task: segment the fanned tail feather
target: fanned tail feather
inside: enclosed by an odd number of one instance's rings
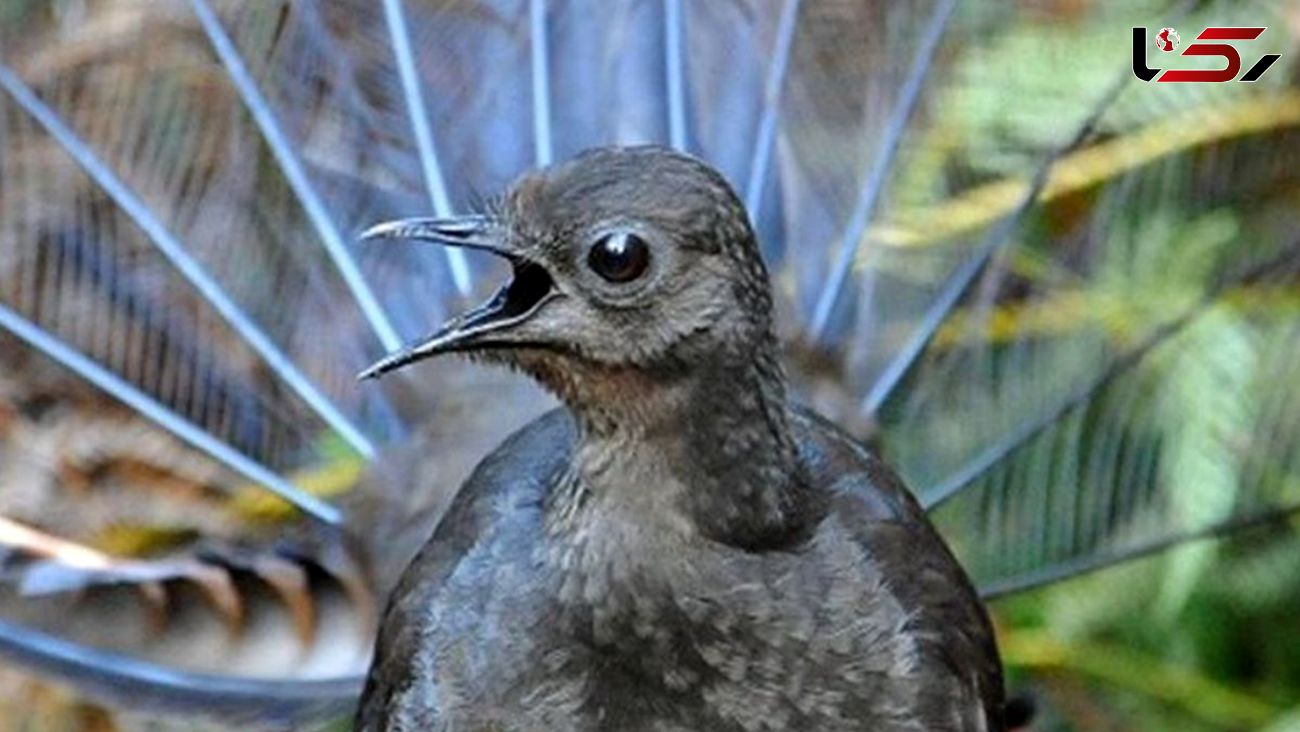
[[[361,690],[361,676],[305,681],[301,680],[283,681],[191,673],[146,662],[124,655],[92,649],[0,619],[0,655],[52,677],[68,679],[93,698],[135,709],[155,709],[177,714],[200,713],[231,723],[301,728],[302,724],[347,714]]]

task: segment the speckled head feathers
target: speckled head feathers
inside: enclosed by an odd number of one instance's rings
[[[453,320],[432,337],[378,363],[365,374],[376,375],[419,359],[446,352],[467,352],[523,368],[554,388],[558,364],[566,373],[598,369],[677,375],[699,362],[719,359],[752,359],[758,350],[771,349],[771,299],[767,274],[743,206],[725,179],[708,165],[687,155],[658,146],[596,148],[564,163],[523,175],[508,191],[496,215],[451,219],[406,220],[373,228],[369,238],[410,238],[491,251],[510,260],[514,276],[487,303]]]

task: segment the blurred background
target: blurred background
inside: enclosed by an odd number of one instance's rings
[[[393,216],[482,209],[520,171],[598,144],[656,142],[683,147],[720,167],[747,203],[771,265],[790,370],[800,395],[883,453],[916,491],[991,603],[1012,693],[1036,700],[1035,730],[1300,731],[1300,52],[1300,1],[808,0],[409,0],[0,0],[0,730],[270,727],[340,729],[385,593],[466,473],[491,446],[553,402],[517,378],[456,363],[433,364],[376,385],[355,385],[356,370],[489,291],[501,278],[491,262],[394,245],[378,251],[354,245],[363,227]],[[1132,27],[1151,68],[1220,68],[1222,60],[1178,56],[1205,26],[1266,26],[1258,41],[1238,42],[1243,74],[1266,52],[1281,56],[1257,82],[1164,84],[1136,79]],[[1156,34],[1175,27],[1181,48],[1161,51]]]

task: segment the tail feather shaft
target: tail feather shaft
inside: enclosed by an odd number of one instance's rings
[[[451,216],[453,211],[426,106],[410,43],[409,30],[401,0],[384,0],[384,11],[407,113],[419,158],[425,186],[434,214],[439,217]],[[445,253],[455,286],[461,295],[469,294],[471,285],[470,276],[463,252],[453,248],[446,248]]]
[[[341,232],[329,213],[326,205],[311,183],[290,141],[281,128],[269,103],[262,94],[234,44],[207,0],[191,0],[194,11],[246,106],[279,164],[286,179],[332,260],[383,347],[390,352],[399,348],[402,340],[348,248]]]

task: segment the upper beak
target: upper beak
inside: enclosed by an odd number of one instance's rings
[[[528,318],[556,293],[551,276],[542,266],[509,245],[498,221],[487,216],[466,216],[451,218],[412,218],[377,224],[361,234],[362,241],[382,239],[409,239],[490,252],[509,260],[513,271],[512,279],[498,290],[487,302],[449,321],[428,338],[409,345],[366,368],[358,376],[359,380],[373,378],[411,363],[444,353],[461,352],[507,343],[503,333]]]

